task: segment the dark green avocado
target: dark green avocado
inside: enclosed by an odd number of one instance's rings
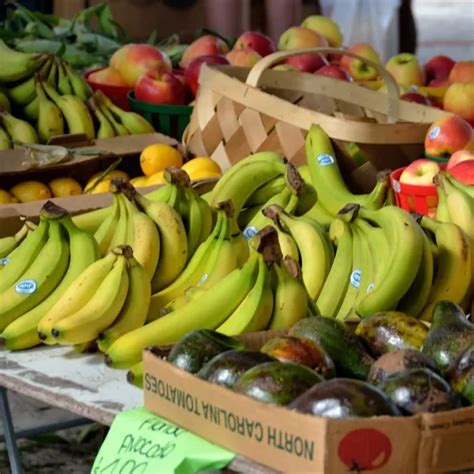
[[[474,405],[474,343],[473,343],[463,351],[448,372],[447,377],[453,389],[457,392],[463,395],[466,400],[472,405]]]
[[[399,410],[383,392],[377,388],[365,382],[357,380],[342,378],[336,378],[316,385],[293,401],[288,407],[303,413],[335,419],[358,417],[368,417],[386,415],[396,416],[400,415]]]
[[[244,349],[244,344],[237,339],[220,334],[214,331],[201,329],[193,331],[187,334],[178,342],[174,345],[169,354],[167,360],[174,365],[190,373],[197,373],[205,363],[218,354],[231,349]]]
[[[447,382],[437,374],[428,369],[422,368],[411,369],[389,376],[385,381],[381,382],[378,386],[403,412],[409,415],[413,415],[419,413],[444,411],[460,407],[460,400]]]
[[[230,350],[217,355],[205,364],[198,373],[199,377],[208,381],[219,385],[223,385],[231,389],[242,374],[251,368],[260,364],[267,362],[275,361],[275,358],[258,351],[236,350]]]
[[[266,403],[282,405],[286,405],[314,385],[322,381],[321,377],[308,367],[298,364],[278,362],[268,362],[251,368],[242,375],[234,386],[234,390],[239,393],[244,394],[259,401]]]

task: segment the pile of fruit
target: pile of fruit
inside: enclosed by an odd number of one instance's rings
[[[444,411],[474,404],[474,325],[466,320],[466,316],[460,307],[448,301],[436,303],[430,328],[416,318],[395,312],[381,312],[362,320],[353,331],[349,326],[336,320],[319,316],[306,318],[293,325],[287,335],[272,337],[258,351],[247,349],[240,339],[224,336],[217,331],[197,330],[187,334],[173,346],[167,358],[168,362],[200,378],[227,388],[265,403],[283,405],[298,412],[330,418],[415,415],[420,413]],[[143,379],[142,368],[138,365],[128,372],[129,382],[140,385]],[[158,348],[158,354],[163,355],[164,351]]]

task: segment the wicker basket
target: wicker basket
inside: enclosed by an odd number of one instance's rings
[[[269,68],[290,56],[305,53],[341,53],[341,50],[330,48],[316,48],[274,53],[260,60],[252,69],[225,67],[203,67],[199,79],[200,86],[190,123],[182,137],[185,145],[192,154],[211,156],[224,170],[251,153],[267,150],[277,151],[296,164],[305,163],[304,143],[305,133],[312,123],[319,123],[332,139],[338,152],[338,161],[354,190],[364,191],[373,185],[377,171],[386,168],[394,169],[405,166],[422,154],[425,134],[430,124],[445,113],[438,109],[400,100],[397,85],[391,75],[381,66],[351,53],[343,52],[375,67],[387,86],[387,94],[374,91],[356,84],[312,74],[274,70]]]

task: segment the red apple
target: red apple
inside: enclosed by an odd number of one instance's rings
[[[199,38],[189,45],[182,57],[180,66],[185,69],[192,60],[200,56],[213,56],[226,54],[229,50],[227,44],[221,39],[213,35],[206,35]]]
[[[340,29],[338,24],[335,21],[328,17],[320,15],[311,15],[302,22],[301,26],[312,30],[318,33],[326,38],[328,42],[331,47],[339,48],[341,45],[343,40],[343,36]]]
[[[232,65],[236,66],[245,67],[251,67],[255,65],[262,57],[259,53],[252,49],[248,48],[244,49],[240,49],[238,50],[234,49],[227,53],[226,57]]]
[[[319,69],[314,72],[315,75],[321,75],[335,78],[336,79],[342,80],[350,82],[352,80],[346,71],[337,66],[331,65],[325,65]]]
[[[389,59],[386,65],[387,70],[394,78],[398,84],[409,86],[413,85],[422,86],[424,82],[423,72],[415,55],[408,53],[400,53]]]
[[[302,72],[313,72],[322,67],[328,64],[327,60],[321,55],[317,53],[305,53],[290,57],[285,60],[285,64],[289,65]]]
[[[424,144],[426,154],[435,157],[443,157],[446,155],[450,155],[459,150],[468,148],[469,150],[473,143],[473,133],[471,125],[458,115],[447,115],[435,121],[429,128],[426,135]]]
[[[429,87],[445,88],[449,87],[450,84],[449,79],[445,78],[446,79],[432,79],[428,84]]]
[[[137,100],[152,104],[166,104],[183,105],[185,102],[185,88],[179,79],[170,72],[151,71],[141,76],[138,80],[135,86],[135,96]]]
[[[410,102],[412,102],[422,104],[427,106],[431,106],[432,104],[431,100],[423,95],[417,92],[408,92],[401,95],[400,99]]]
[[[459,150],[452,154],[448,161],[446,166],[446,170],[449,171],[460,163],[466,161],[474,160],[474,151],[472,150],[462,149],[463,150]]]
[[[251,49],[257,52],[262,57],[266,56],[276,51],[276,47],[274,41],[269,37],[259,32],[248,31],[239,36],[233,48],[238,50],[243,49]]]
[[[110,63],[120,74],[125,83],[132,88],[140,76],[150,71],[171,71],[171,63],[167,55],[152,45],[144,44],[128,44],[117,51],[112,57]]]
[[[469,83],[455,83],[450,85],[446,91],[443,101],[443,105],[445,110],[459,115],[469,122],[474,127],[474,81]]]
[[[208,55],[195,58],[189,63],[185,70],[185,78],[188,86],[192,93],[195,98],[198,88],[198,79],[201,68],[203,64],[215,64],[228,65],[230,64],[228,60],[225,56],[221,55],[215,55],[207,56]]]
[[[87,79],[92,82],[99,84],[114,86],[128,86],[123,80],[121,76],[118,71],[111,67],[107,67],[102,69],[97,70],[89,74]]]
[[[325,37],[308,28],[300,27],[291,27],[282,34],[279,40],[278,49],[283,50],[289,50],[303,48],[324,47],[328,47],[328,42]]]
[[[463,61],[457,62],[451,70],[449,76],[449,81],[452,83],[470,83],[474,82],[474,61]]]
[[[406,184],[426,186],[434,186],[433,181],[434,176],[440,172],[440,167],[436,162],[425,159],[419,159],[414,161],[404,169],[399,179],[400,183]]]
[[[347,55],[343,55],[340,63],[341,67],[347,71],[355,80],[362,81],[375,80],[378,76],[377,70],[360,60]],[[348,48],[348,51],[372,61],[376,63],[380,63],[380,58],[378,54],[369,44],[363,43],[358,43]]]
[[[455,61],[448,57],[443,55],[433,56],[425,65],[424,70],[426,83],[429,84],[433,80],[443,80],[448,79],[450,72],[455,64]]]
[[[449,171],[452,176],[464,184],[474,186],[474,160],[470,159],[472,160],[463,161],[459,163],[452,167]]]

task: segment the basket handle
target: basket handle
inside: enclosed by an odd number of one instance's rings
[[[333,53],[342,54],[353,57],[374,68],[382,78],[387,86],[387,108],[386,115],[396,121],[398,117],[398,111],[399,89],[397,83],[388,71],[380,64],[374,62],[363,57],[346,50],[335,48],[305,48],[303,49],[297,49],[286,51],[279,51],[266,56],[256,63],[250,71],[246,81],[247,85],[258,88],[260,80],[264,72],[269,68],[287,58],[301,54],[312,53],[319,53],[324,54]]]

